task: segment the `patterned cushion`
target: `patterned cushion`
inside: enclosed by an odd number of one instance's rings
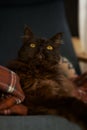
[[[23,101],[25,97],[23,92],[21,88],[21,86],[19,82],[19,78],[17,74],[7,68],[0,65],[0,92],[3,93],[7,93],[13,95],[18,99],[20,99],[17,101],[22,102]]]
[[[73,63],[69,63],[71,62],[66,58],[61,56],[60,61],[59,65],[60,63],[60,67],[66,77],[71,78],[76,78],[77,76],[75,69],[72,64]]]

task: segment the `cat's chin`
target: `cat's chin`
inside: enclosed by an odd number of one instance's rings
[[[40,60],[29,58],[28,60],[20,59],[18,59],[21,63],[26,64],[28,66],[29,64],[29,67],[31,63],[31,66],[35,66],[34,67],[39,69],[40,68],[53,68],[56,64],[58,67],[58,61],[54,60],[49,61],[51,60]]]
[[[39,61],[35,60],[33,63],[37,66],[47,66],[45,67],[49,66],[50,66],[50,67],[55,65],[59,63],[56,61],[52,61],[40,60]]]
[[[39,62],[35,64],[36,68],[40,68],[38,69],[42,68],[45,69],[49,68],[50,69],[54,66],[58,64],[56,63],[54,63],[50,62],[52,63],[46,62]]]

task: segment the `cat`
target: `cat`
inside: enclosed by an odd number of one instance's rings
[[[87,105],[86,105],[81,101],[77,98],[79,97],[75,95],[75,85],[68,79],[64,75],[59,65],[60,57],[59,47],[62,42],[63,35],[62,33],[58,33],[51,38],[47,39],[40,38],[36,38],[30,28],[26,26],[24,30],[24,36],[22,37],[23,41],[23,45],[22,46],[19,50],[17,58],[15,60],[11,61],[7,67],[15,72],[19,75],[21,85],[26,97],[24,102],[22,103],[28,107],[28,115],[50,115],[48,114],[54,115],[58,115],[63,117],[73,122],[75,122],[83,127],[87,130]]]

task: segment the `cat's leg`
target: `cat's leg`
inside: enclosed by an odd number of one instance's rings
[[[51,114],[52,115],[57,115],[65,118],[80,125],[85,127],[86,129],[87,130],[87,106],[79,100],[78,100],[74,98],[58,98],[57,96],[53,96],[48,98],[43,96],[43,95],[44,94],[40,95],[43,91],[42,92],[38,90],[38,93],[36,94],[37,96],[33,98],[29,97],[31,98],[27,101],[29,101],[30,99],[31,103],[32,104],[28,103],[30,104],[27,103],[28,109],[28,114],[32,114],[30,115],[34,114],[45,115]],[[31,95],[33,96],[33,92]]]
[[[56,83],[55,82],[50,80],[45,80],[47,81],[43,81],[38,85],[43,85],[39,87],[36,88],[38,89],[32,90],[30,91],[29,95],[31,95],[31,99],[32,103],[37,107],[34,107],[35,110],[38,114],[38,112],[42,113],[47,114],[48,111],[50,115],[51,114],[55,114],[66,118],[71,121],[76,122],[78,124],[80,124],[86,127],[87,130],[87,105],[78,98],[73,94],[74,90],[72,87],[75,87],[69,82],[68,81],[64,83],[64,82],[62,83],[62,80],[61,83],[62,85],[58,86],[60,85]],[[42,106],[44,107],[40,107],[40,110],[38,106]],[[64,90],[66,89],[67,91]],[[70,87],[72,88],[69,88]]]
[[[48,108],[44,106],[36,105],[31,105],[33,104],[30,105],[29,103],[28,108],[28,115],[57,115],[57,110],[53,108]]]

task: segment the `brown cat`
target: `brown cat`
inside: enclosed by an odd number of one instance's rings
[[[77,93],[75,92],[75,88],[74,84],[65,77],[62,72],[58,64],[60,59],[59,51],[59,47],[62,41],[62,33],[59,33],[54,36],[53,37],[46,40],[47,39],[35,38],[35,37],[32,32],[27,26],[24,30],[23,44],[18,53],[18,58],[13,61],[12,61],[8,67],[14,71],[19,75],[22,88],[26,96],[24,103],[28,108],[28,114],[34,115],[35,114],[41,115],[44,114],[44,115],[48,114],[59,115],[64,117],[85,127],[86,128],[83,128],[87,130],[87,105],[78,99],[79,97]]]

